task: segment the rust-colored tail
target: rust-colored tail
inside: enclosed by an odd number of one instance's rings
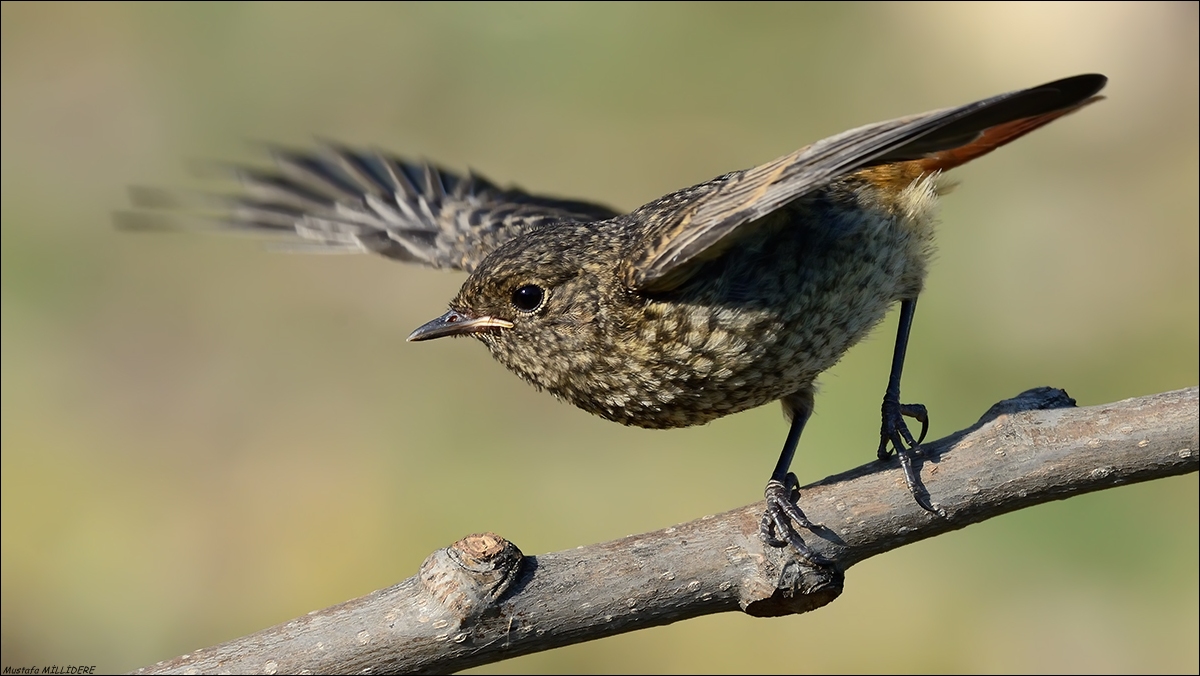
[[[1071,107],[999,124],[983,131],[972,141],[963,145],[930,154],[924,158],[914,161],[925,173],[941,170],[949,170],[982,156],[1029,133],[1053,121],[1103,99],[1103,96],[1093,96]]]

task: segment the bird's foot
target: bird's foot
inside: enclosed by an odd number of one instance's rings
[[[928,430],[928,411],[922,404],[902,404],[898,401],[885,398],[882,407],[881,441],[877,451],[878,459],[885,462],[895,452],[900,461],[908,488],[915,501],[925,510],[943,516],[945,511],[931,503],[930,497],[920,480],[917,469],[913,463],[913,456],[921,454],[920,444],[924,439]],[[921,434],[915,440],[903,418],[908,416],[921,423]]]
[[[817,567],[828,567],[832,563],[808,546],[798,534],[797,527],[813,532],[824,527],[809,520],[798,506],[799,484],[795,475],[789,472],[784,481],[772,478],[765,487],[766,509],[760,524],[760,536],[770,547],[784,547],[790,544],[800,556]]]

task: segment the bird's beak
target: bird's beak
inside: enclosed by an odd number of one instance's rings
[[[488,331],[492,329],[500,329],[511,328],[515,325],[510,321],[495,317],[487,316],[475,317],[455,310],[451,310],[441,316],[419,327],[408,336],[407,341],[419,341],[448,336],[462,335]]]

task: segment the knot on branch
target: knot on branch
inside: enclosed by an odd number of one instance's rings
[[[437,550],[422,563],[418,577],[425,591],[460,624],[484,615],[510,587],[520,573],[523,554],[515,545],[492,533],[470,535],[443,549]]]
[[[843,590],[844,572],[834,565],[818,567],[808,563],[789,550],[780,550],[778,559],[774,561],[763,560],[760,574],[748,579],[740,599],[740,606],[746,614],[757,617],[771,617],[808,612],[827,605],[837,598]],[[774,589],[762,583],[762,580],[775,580]]]

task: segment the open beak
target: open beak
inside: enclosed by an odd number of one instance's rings
[[[494,329],[512,328],[514,324],[510,321],[503,319],[489,316],[475,317],[454,310],[450,310],[442,316],[419,327],[408,336],[407,341],[420,341],[443,337],[469,334],[488,331]]]

